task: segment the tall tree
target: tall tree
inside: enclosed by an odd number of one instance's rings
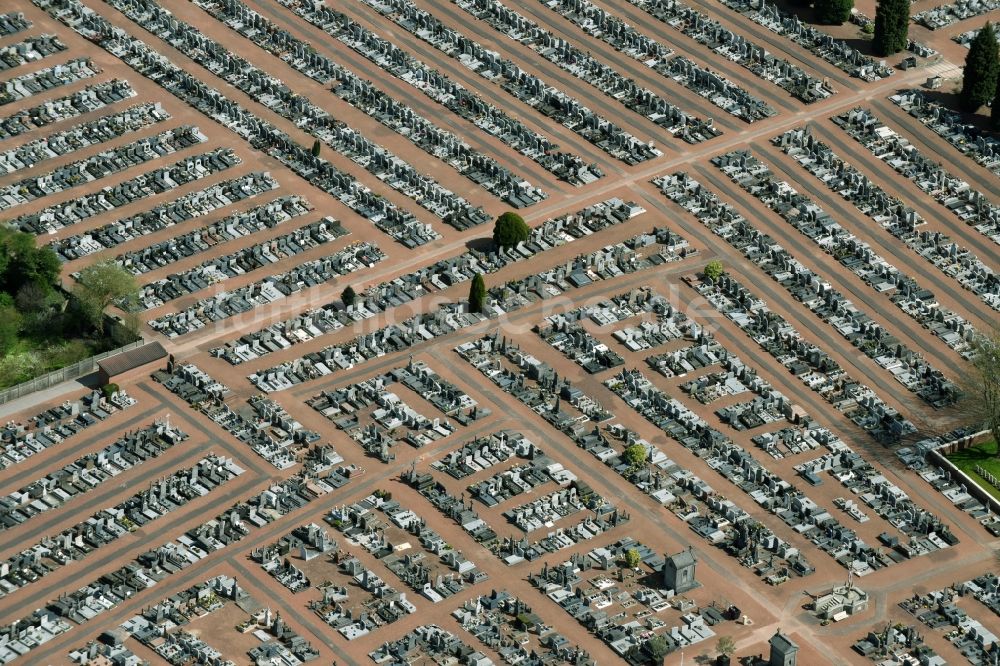
[[[908,31],[911,17],[910,12],[910,0],[897,0],[898,5],[898,9],[895,15],[896,19],[896,28],[895,32],[897,51],[902,51],[908,48],[909,44]]]
[[[138,292],[138,286],[134,276],[111,259],[85,267],[80,273],[73,293],[77,298],[89,322],[101,333],[104,329],[103,310],[116,301],[124,301],[136,296]]]
[[[880,0],[877,5],[876,10],[873,44],[873,50],[876,55],[882,57],[889,56],[906,48],[908,43],[909,11],[909,0]]]
[[[975,112],[983,105],[992,101],[996,93],[998,73],[1000,69],[1000,57],[994,29],[990,23],[986,23],[973,40],[967,55],[963,76],[963,83],[959,98],[960,107],[967,112]]]
[[[61,269],[61,263],[52,249],[48,246],[36,247],[34,235],[29,234],[0,227],[0,290],[13,295],[26,285],[33,283],[46,292],[50,291],[57,280]]]
[[[959,405],[964,408],[967,417],[973,419],[991,432],[992,436],[998,444],[998,454],[1000,454],[1000,327],[996,327],[988,333],[978,333],[974,341],[973,372],[966,374],[962,383],[963,394],[962,401]]]
[[[500,248],[508,248],[513,247],[527,240],[530,236],[531,229],[525,222],[521,216],[513,212],[505,212],[497,218],[494,228],[493,239],[496,246]]]
[[[469,299],[469,308],[470,312],[479,313],[483,312],[486,298],[486,289],[484,280],[482,275],[478,273],[473,278],[470,286]]]
[[[839,25],[850,19],[852,9],[854,5],[854,0],[816,0],[814,4],[817,14],[817,18],[820,23],[831,25]]]

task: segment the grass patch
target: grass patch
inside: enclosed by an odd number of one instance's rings
[[[4,389],[29,380],[51,371],[65,367],[105,350],[106,344],[99,344],[91,340],[79,339],[56,341],[21,338],[16,345],[0,358],[0,389]]]
[[[1000,490],[992,485],[975,472],[975,468],[979,466],[1000,480],[1000,460],[997,456],[997,442],[993,440],[952,453],[946,456],[953,464],[982,486],[988,492],[1000,500]]]

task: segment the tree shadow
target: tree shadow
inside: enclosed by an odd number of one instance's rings
[[[935,90],[922,88],[921,92],[927,101],[936,103],[950,110],[959,114],[963,123],[971,125],[983,134],[997,136],[999,133],[991,127],[990,108],[984,107],[976,112],[966,112],[961,110],[959,103],[959,85],[954,90],[942,89]],[[897,92],[905,92],[904,89]]]
[[[494,244],[491,237],[470,238],[465,244],[467,249],[473,251],[486,252],[493,249]]]

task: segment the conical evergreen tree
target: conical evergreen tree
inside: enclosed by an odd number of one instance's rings
[[[1000,70],[1000,57],[994,27],[988,22],[979,32],[971,44],[964,68],[963,83],[959,98],[959,104],[962,110],[969,112],[977,111],[981,106],[993,100],[997,90],[998,70]]]
[[[849,20],[854,3],[854,0],[816,0],[814,5],[817,15],[817,20],[821,23],[831,25],[839,25]]]
[[[910,22],[910,0],[898,0],[899,8],[896,15],[897,24],[896,31],[896,45],[899,51],[907,49],[909,45],[908,31]]]
[[[908,44],[909,6],[909,0],[881,0],[876,7],[876,13],[873,46],[874,53],[881,57],[889,56],[906,48]]]
[[[482,312],[485,304],[486,294],[486,289],[484,280],[482,275],[477,273],[473,278],[470,286],[469,299],[469,308],[470,312],[478,313]]]

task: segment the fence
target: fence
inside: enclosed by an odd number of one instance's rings
[[[96,370],[98,362],[110,357],[142,346],[147,343],[141,339],[110,351],[92,356],[65,367],[16,385],[0,392],[0,404],[67,381],[80,378]]]
[[[946,470],[951,474],[951,479],[965,486],[967,493],[984,504],[993,513],[1000,514],[1000,501],[976,480],[971,478],[951,462],[945,455],[977,444],[990,438],[990,431],[983,431],[973,435],[948,443],[928,452],[927,458],[930,463]],[[992,481],[997,480],[983,476],[983,480]]]

